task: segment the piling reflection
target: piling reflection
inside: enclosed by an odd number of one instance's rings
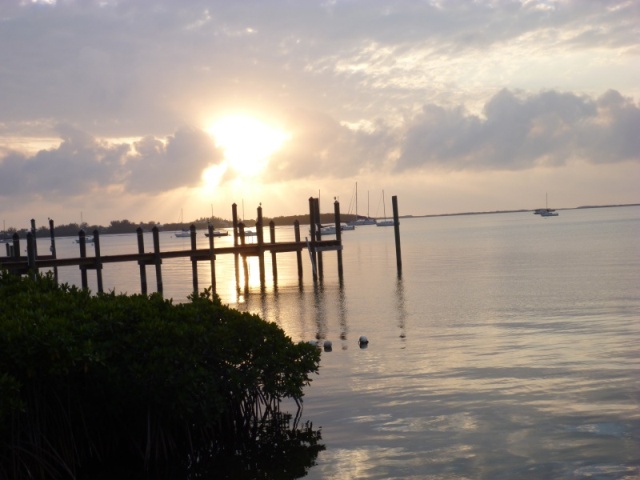
[[[322,282],[316,282],[314,285],[314,300],[315,322],[315,338],[318,340],[322,340],[326,339],[327,329],[326,299]]]
[[[398,326],[400,330],[400,338],[404,341],[406,338],[406,323],[407,313],[405,299],[405,292],[403,280],[401,275],[398,275],[396,282],[396,300],[397,310]]]
[[[347,349],[347,345],[348,344],[344,343],[347,339],[348,332],[347,317],[347,309],[346,304],[344,287],[341,282],[340,288],[338,294],[338,310],[339,316],[340,338],[343,341],[343,349]]]

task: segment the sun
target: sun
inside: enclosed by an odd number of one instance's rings
[[[223,149],[227,166],[238,174],[244,177],[250,177],[260,174],[266,167],[271,156],[282,147],[290,137],[287,133],[280,129],[267,124],[251,116],[239,115],[234,115],[220,118],[206,130],[214,137],[217,147]]]

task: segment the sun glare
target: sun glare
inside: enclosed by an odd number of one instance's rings
[[[243,176],[253,176],[259,174],[266,168],[270,156],[278,150],[289,138],[288,134],[278,129],[268,125],[253,117],[236,115],[222,118],[207,129],[214,137],[218,147],[224,149],[226,164],[235,172]]]

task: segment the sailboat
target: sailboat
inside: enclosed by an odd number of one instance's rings
[[[85,238],[85,243],[87,244],[94,243],[95,241],[94,237],[91,235],[86,235]],[[83,213],[81,210],[81,217],[80,228],[83,229],[89,227],[85,223],[83,219]],[[80,239],[75,239],[76,243],[80,243]]]
[[[384,191],[383,189],[382,193],[383,203],[384,219],[376,222],[377,227],[394,226],[394,220],[392,219],[387,219],[386,214],[386,209]]]
[[[185,228],[183,226],[182,230],[181,230],[174,232],[174,236],[176,237],[180,237],[184,238],[186,237],[190,237],[190,230],[187,228]],[[183,222],[183,211],[181,208],[181,212],[179,222],[182,226]]]
[[[543,217],[547,217],[558,216],[558,213],[553,209],[549,209],[548,206],[548,194],[546,194],[546,205],[544,209],[538,209],[533,213],[541,215]]]
[[[212,231],[212,235],[213,237],[217,237],[228,236],[229,233],[228,230],[214,229]],[[212,212],[210,224],[213,224],[214,215],[213,214],[213,206],[211,203],[211,214]],[[209,232],[205,232],[205,236],[208,237],[210,236]]]
[[[368,197],[368,208],[366,217],[360,217],[358,214],[358,185],[356,181],[356,203],[355,201],[356,207],[356,219],[348,223],[349,226],[355,226],[371,225],[376,224],[376,220],[369,217],[369,194]]]

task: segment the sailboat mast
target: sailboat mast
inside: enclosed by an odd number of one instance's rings
[[[386,206],[384,190],[383,191],[383,206],[384,218],[386,221]]]
[[[356,220],[358,220],[358,184],[356,181],[356,203],[355,207],[356,215]]]

